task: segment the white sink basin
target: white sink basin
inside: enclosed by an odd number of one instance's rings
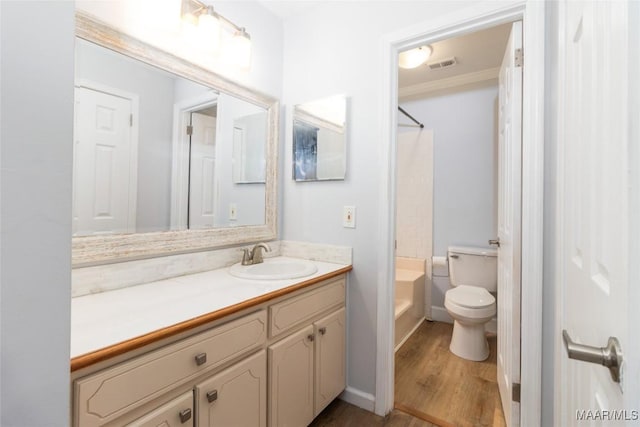
[[[245,266],[238,263],[230,267],[229,273],[236,277],[257,280],[275,280],[299,278],[309,276],[317,272],[317,266],[311,261],[296,259],[288,259],[272,258],[270,259],[265,259],[263,263]]]

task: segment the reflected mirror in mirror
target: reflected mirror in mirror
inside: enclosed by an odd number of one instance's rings
[[[266,109],[243,100],[170,73],[84,40],[76,39],[76,69],[74,143],[73,232],[77,236],[214,228],[265,224],[265,155],[268,129]]]
[[[293,115],[293,178],[297,181],[337,180],[344,180],[346,171],[346,97],[338,95],[311,102],[295,105]]]

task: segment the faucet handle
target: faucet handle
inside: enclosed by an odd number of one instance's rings
[[[241,265],[251,265],[253,260],[252,251],[251,253],[249,248],[244,248],[242,249],[243,253],[243,257],[241,263]]]

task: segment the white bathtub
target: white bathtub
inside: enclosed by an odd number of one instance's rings
[[[404,343],[420,324],[424,318],[424,300],[425,278],[425,259],[397,257],[396,262],[395,299],[395,348],[396,350]]]

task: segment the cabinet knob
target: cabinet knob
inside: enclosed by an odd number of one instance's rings
[[[196,354],[195,359],[196,363],[198,366],[202,365],[207,362],[207,357],[206,353],[201,353],[197,355]]]
[[[207,392],[206,395],[208,402],[211,403],[217,400],[218,396],[218,391],[216,390],[212,390],[214,391]]]
[[[179,414],[179,416],[181,423],[184,423],[191,419],[192,414],[192,410],[189,408],[182,410]]]
[[[326,327],[321,327],[320,329],[319,327],[319,332],[321,335],[325,335],[326,331]]]
[[[307,337],[307,339],[311,342],[313,342],[315,338],[314,334],[309,334]]]

